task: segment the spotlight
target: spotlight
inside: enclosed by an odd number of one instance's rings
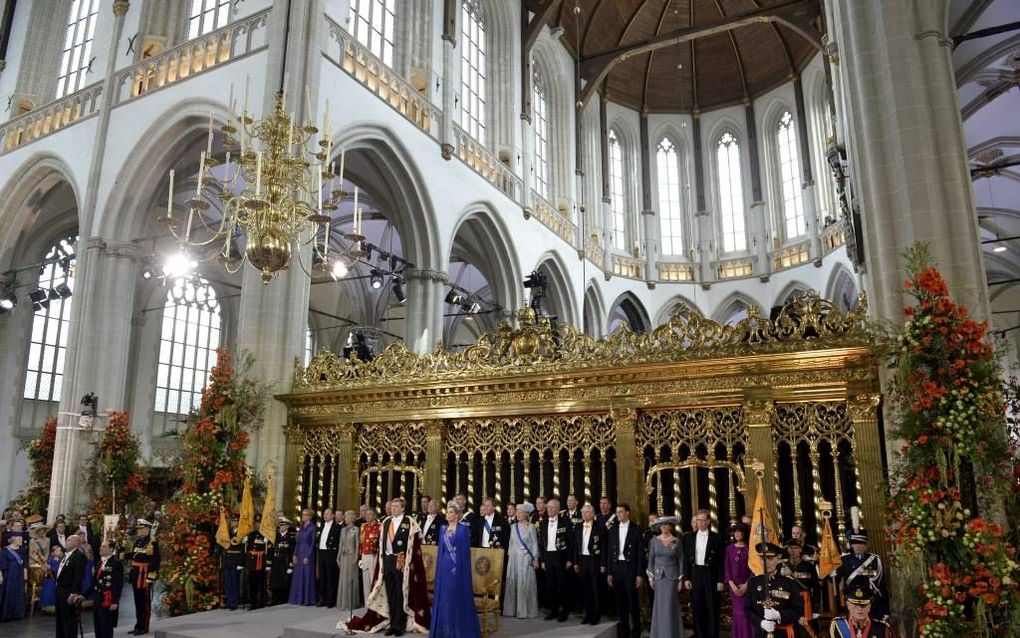
[[[481,310],[481,305],[477,302],[471,302],[466,311],[470,314],[478,314]]]
[[[447,294],[445,298],[445,303],[452,305],[459,305],[464,298],[453,289],[451,289]]]
[[[17,304],[17,295],[12,291],[7,291],[0,295],[0,311],[4,312],[12,310]]]
[[[997,245],[992,249],[994,253],[999,253],[1007,251],[1007,246],[1001,243]]]
[[[163,268],[164,274],[167,278],[174,279],[184,278],[192,274],[197,264],[185,251],[181,250],[167,258]]]
[[[60,299],[61,297],[55,288],[49,290],[48,295],[48,300],[53,301]]]
[[[335,281],[344,278],[348,273],[348,267],[343,259],[334,259],[330,272],[332,277]]]
[[[406,296],[403,290],[402,285],[402,278],[394,276],[392,286],[393,293],[398,303],[403,304],[406,300]]]
[[[152,278],[153,274],[151,270],[147,268],[142,272],[142,276],[144,280],[148,280]]]
[[[38,311],[49,306],[49,297],[46,291],[38,288],[29,293],[29,299],[33,304],[33,310]]]
[[[373,289],[380,289],[383,284],[383,279],[382,272],[376,268],[372,268],[370,272],[370,284]]]

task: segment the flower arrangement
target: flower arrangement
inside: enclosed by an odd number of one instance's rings
[[[119,511],[148,511],[151,507],[143,507],[140,502],[144,497],[146,471],[140,464],[140,440],[131,430],[129,413],[116,411],[110,413],[109,420],[88,466],[87,483],[96,496],[92,509],[92,517],[101,520],[102,515],[112,513],[114,506],[113,500],[116,495],[116,506]]]
[[[243,358],[241,370],[235,370],[230,353],[220,348],[199,406],[188,415],[185,428],[179,435],[183,451],[177,466],[183,485],[165,507],[166,528],[161,530],[164,560],[161,572],[167,587],[162,603],[164,614],[177,615],[218,608],[220,602],[219,573],[218,563],[212,552],[215,531],[220,509],[237,502],[246,473],[245,452],[251,436],[260,427],[268,388],[249,377],[252,357]]]
[[[27,487],[10,503],[8,507],[17,507],[32,513],[46,514],[48,503],[56,440],[57,420],[53,417],[44,422],[38,436],[29,443],[27,453],[30,465],[30,475]]]
[[[901,330],[886,343],[886,354],[894,373],[890,395],[894,417],[891,435],[905,442],[891,473],[893,494],[888,504],[887,530],[903,590],[899,602],[905,603],[904,616],[916,616],[918,633],[924,638],[942,638],[966,636],[1016,635],[1020,628],[1020,566],[1004,525],[994,519],[1003,518],[1002,503],[1011,490],[1013,452],[1006,437],[1005,398],[999,364],[987,339],[987,324],[973,320],[966,309],[950,300],[949,290],[938,269],[931,265],[927,245],[919,244],[907,251],[908,275],[904,288],[917,302],[904,310],[907,319]]]

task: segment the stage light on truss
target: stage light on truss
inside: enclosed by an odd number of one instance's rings
[[[370,284],[373,289],[380,289],[383,284],[383,276],[381,271],[376,268],[372,268],[370,272]]]

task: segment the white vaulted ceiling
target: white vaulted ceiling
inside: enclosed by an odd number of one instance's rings
[[[956,72],[958,96],[971,169],[989,169],[978,174],[973,180],[974,194],[985,253],[985,263],[989,283],[1020,278],[1020,239],[1004,239],[1020,236],[1020,166],[995,168],[1000,165],[1020,161],[1020,28],[1014,26],[1000,33],[954,42],[953,61]],[[952,0],[949,18],[950,36],[955,38],[1020,22],[1020,3],[1016,0]],[[989,291],[994,299],[1017,284],[992,286]]]

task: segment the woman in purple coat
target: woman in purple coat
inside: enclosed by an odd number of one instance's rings
[[[315,557],[315,549],[316,527],[312,520],[313,516],[312,511],[306,508],[302,510],[300,527],[296,537],[294,552],[294,570],[288,602],[295,605],[315,605],[317,601],[315,577],[316,564]]]
[[[724,570],[724,581],[729,592],[733,608],[733,614],[731,632],[731,638],[753,638],[756,629],[744,614],[745,598],[751,573],[748,563],[748,549],[747,540],[749,533],[749,527],[744,523],[737,523],[733,529],[733,543],[727,546],[726,550]]]

